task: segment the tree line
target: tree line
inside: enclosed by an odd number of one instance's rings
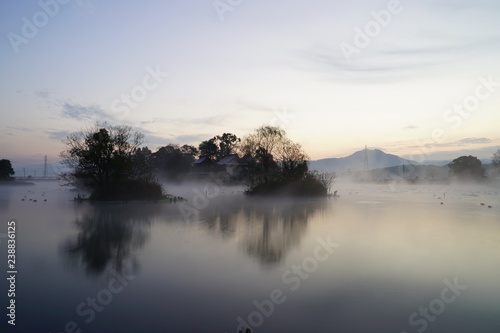
[[[143,147],[144,135],[138,132],[133,132],[130,126],[94,125],[94,127],[71,135],[65,140],[66,148],[61,154],[64,164],[70,169],[62,175],[70,184],[91,188],[91,198],[97,200],[155,199],[164,195],[156,176],[170,180],[185,179],[197,157],[204,157],[214,163],[230,155],[237,155],[244,175],[248,194],[273,194],[284,193],[295,195],[325,195],[334,179],[334,174],[326,175],[308,171],[308,157],[300,145],[288,138],[284,130],[273,126],[262,126],[242,139],[231,133],[224,133],[202,142],[198,146],[170,144],[159,148],[154,153],[147,147]]]

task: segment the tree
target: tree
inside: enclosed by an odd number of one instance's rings
[[[449,165],[448,164],[451,173],[453,176],[458,177],[465,179],[479,179],[484,177],[485,173],[482,163],[477,157],[471,156],[462,156],[452,161]]]
[[[251,134],[244,138],[240,148],[245,160],[249,161],[250,166],[247,193],[254,194],[259,194],[282,193],[290,195],[327,195],[327,189],[326,185],[332,185],[325,180],[322,183],[316,174],[308,172],[308,156],[303,150],[300,144],[294,142],[287,137],[285,131],[278,127],[270,126],[261,126]]]
[[[224,133],[221,135],[219,135],[213,138],[215,143],[218,145],[218,155],[217,157],[219,160],[225,157],[234,153],[238,145],[241,141],[242,140],[235,135],[231,133]]]
[[[193,146],[185,144],[179,148],[181,153],[184,155],[193,157],[193,158],[199,154],[198,149]]]
[[[178,145],[170,144],[160,148],[156,152],[152,154],[152,163],[153,169],[161,175],[170,180],[180,180],[188,173],[198,151],[195,147],[187,145],[180,147]]]
[[[321,172],[314,171],[313,173],[318,181],[325,187],[328,191],[329,192],[336,178],[336,173],[334,172]]]
[[[6,159],[2,159],[1,161],[0,159],[0,180],[8,179],[14,175],[15,173],[12,167],[11,162],[11,161]]]
[[[241,140],[235,135],[231,133],[223,133],[222,135],[218,135],[208,140],[202,142],[199,146],[199,150],[200,156],[206,156],[214,160],[220,160],[223,158],[236,152],[236,149]]]
[[[279,170],[279,177],[288,180],[294,180],[303,178],[308,171],[307,160],[308,158],[300,145],[287,138],[286,132],[278,127],[270,126],[262,126],[253,133],[246,137],[243,141],[241,148],[246,155],[253,156],[256,160],[258,165],[264,174],[264,178],[269,178],[274,171],[276,165]]]
[[[218,147],[216,143],[214,138],[207,140],[200,143],[199,148],[199,152],[200,156],[205,156],[211,159],[215,159],[219,155],[218,152]]]
[[[148,162],[149,149],[140,149],[144,136],[138,132],[133,132],[129,126],[111,126],[107,124],[100,125],[96,123],[94,127],[68,136],[65,141],[67,148],[61,154],[63,162],[72,170],[62,176],[71,184],[82,185],[92,190],[91,198],[102,200],[157,198],[162,196],[161,186],[154,180]]]
[[[301,145],[290,140],[286,138],[278,147],[278,158],[282,173],[283,177],[288,180],[299,180],[303,178],[308,171],[308,167],[307,163],[308,157],[302,149]]]
[[[277,147],[283,140],[286,136],[286,132],[278,127],[263,125],[251,134],[244,138],[241,147],[242,153],[247,153],[254,154],[259,148],[263,148],[267,153],[273,155]]]

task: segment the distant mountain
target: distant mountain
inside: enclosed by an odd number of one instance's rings
[[[446,166],[424,165],[402,165],[400,166],[396,166],[380,169],[370,170],[369,174],[369,178],[373,180],[404,179],[437,180],[443,180],[448,179],[449,175],[449,168]],[[365,176],[363,175],[361,178]]]
[[[324,171],[362,171],[365,167],[365,150],[360,150],[347,157],[337,158],[330,158],[311,161],[309,166],[311,170]],[[369,150],[367,152],[368,168],[369,170],[376,169],[381,169],[396,166],[413,164],[411,165],[418,165],[418,162],[405,159],[398,156],[386,153],[378,149]]]
[[[441,166],[446,166],[452,161],[450,160],[426,160],[422,163],[426,165]]]
[[[428,165],[441,166],[447,166],[453,160],[425,160],[422,164]],[[491,164],[492,162],[492,160],[488,158],[479,158],[483,165]],[[458,155],[457,158],[459,157]]]

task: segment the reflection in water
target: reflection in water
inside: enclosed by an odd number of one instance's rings
[[[146,244],[152,219],[159,223],[184,223],[176,205],[170,205],[139,203],[130,204],[120,205],[112,204],[85,206],[84,212],[74,221],[79,231],[75,237],[66,241],[62,247],[65,259],[73,266],[82,266],[88,274],[97,275],[113,269],[117,271],[135,271],[139,265],[135,253]],[[275,201],[254,199],[239,196],[222,198],[211,203],[209,207],[198,212],[201,225],[206,227],[210,233],[220,236],[224,239],[237,239],[240,248],[249,255],[256,258],[265,266],[279,263],[290,249],[299,244],[307,228],[309,219],[319,211],[324,209],[327,200],[308,201],[290,200]],[[190,224],[184,224],[188,228],[195,227]]]
[[[88,211],[76,219],[75,223],[79,230],[78,236],[66,241],[62,247],[66,257],[72,265],[83,265],[87,273],[96,275],[112,269],[118,272],[127,271],[136,271],[138,266],[137,260],[134,256],[134,252],[144,246],[148,233],[152,218],[158,214],[158,205],[150,204],[137,205],[133,204],[125,205],[97,205],[89,207]]]
[[[307,228],[309,219],[319,211],[323,211],[327,201],[323,200],[312,201],[298,200],[270,200],[245,198],[245,202],[238,202],[229,204],[225,201],[211,205],[210,210],[204,211],[200,214],[200,218],[207,226],[209,230],[220,234],[224,237],[233,236],[237,237],[240,245],[247,254],[258,259],[264,265],[271,265],[279,263],[287,252],[294,246],[298,245]]]

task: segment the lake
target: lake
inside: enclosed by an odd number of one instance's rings
[[[2,332],[234,332],[242,326],[252,327],[254,332],[385,332],[464,332],[499,333],[500,327],[500,189],[492,185],[396,185],[336,183],[340,198],[307,199],[246,198],[239,187],[220,188],[198,184],[165,187],[168,192],[189,199],[181,203],[78,203],[71,201],[77,194],[53,182],[39,182],[32,186],[0,186],[2,270],[7,277],[7,222],[16,221],[15,327],[7,324],[8,284],[3,284],[0,300],[3,309]]]

